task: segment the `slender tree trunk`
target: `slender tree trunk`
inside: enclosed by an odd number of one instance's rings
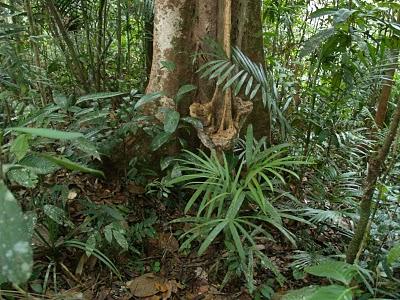
[[[32,9],[31,5],[30,0],[25,0],[24,3],[25,9],[27,13],[29,25],[29,29],[30,35],[35,36],[39,35],[38,34],[36,29],[36,25],[34,21]],[[36,66],[40,71],[42,66],[41,67],[40,53],[38,45],[31,38],[31,45],[34,55],[34,62]],[[38,83],[38,88],[42,99],[42,103],[43,107],[46,103],[48,103],[45,90],[41,82]]]
[[[96,90],[99,91],[101,87],[101,80],[102,80],[101,76],[102,70],[102,63],[103,43],[103,39],[104,13],[106,1],[107,0],[100,0],[99,3],[98,15],[97,20],[97,35],[96,62],[95,83]]]
[[[398,66],[398,50],[392,54],[390,58],[391,62],[391,66],[389,68],[386,72],[384,81],[383,79],[381,92],[379,96],[376,114],[375,119],[376,125],[381,129],[384,125],[385,120],[387,114],[388,104],[391,94],[392,88],[394,84],[394,77],[396,70]]]
[[[234,39],[233,43],[241,49],[252,61],[262,65],[265,69],[265,60],[263,40],[262,11],[261,0],[241,0],[233,2],[234,10],[234,17],[237,21],[233,23],[239,25],[235,28],[234,26]],[[266,136],[270,143],[272,139],[270,115],[267,108],[263,104],[261,95],[257,95],[253,101],[253,110],[247,118],[242,130],[246,130],[248,124],[252,124],[254,129],[254,134],[256,138],[260,138]]]
[[[400,99],[399,97],[396,109],[391,122],[390,127],[383,144],[378,150],[376,154],[372,154],[369,160],[369,165],[363,195],[360,204],[360,218],[358,222],[352,239],[347,250],[346,257],[346,261],[349,263],[353,263],[361,246],[364,235],[367,228],[371,213],[372,200],[375,189],[376,182],[381,174],[383,164],[387,157],[390,149],[396,136],[399,127],[400,117]]]
[[[85,70],[79,59],[79,55],[75,48],[73,43],[69,36],[67,31],[64,25],[58,10],[53,1],[54,0],[47,0],[46,3],[49,11],[67,47],[73,66],[73,72],[78,80],[81,84],[85,91],[89,91],[89,88],[87,80],[87,75]]]
[[[116,75],[117,87],[119,90],[119,80],[121,79],[122,71],[121,72],[122,66],[122,9],[121,0],[118,0],[117,3],[117,52],[117,66]]]
[[[147,75],[149,79],[151,70],[153,55],[153,40],[154,22],[153,18],[149,19],[145,19],[144,24],[145,40],[144,38],[145,59],[145,66],[147,71]]]
[[[89,58],[89,62],[88,71],[90,72],[89,81],[88,85],[92,85],[94,82],[93,76],[95,76],[95,65],[93,52],[92,48],[91,29],[89,15],[88,13],[87,0],[81,0],[81,3],[83,15],[85,32],[86,44],[86,50],[88,54]]]
[[[127,73],[130,74],[130,67],[131,61],[130,63],[131,53],[131,49],[130,40],[131,42],[130,35],[130,0],[127,0],[126,3],[125,21],[126,21],[125,27],[126,43],[126,47],[127,49],[125,58],[126,70]]]

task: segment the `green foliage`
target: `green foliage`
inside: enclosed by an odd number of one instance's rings
[[[391,248],[387,256],[387,261],[389,265],[391,265],[400,259],[400,244],[398,244]]]
[[[286,295],[281,299],[286,300],[293,300],[295,299],[312,300],[324,299],[329,300],[349,300],[353,299],[352,290],[342,286],[334,285],[319,287],[309,287],[303,288],[299,290],[294,291]]]
[[[3,181],[0,181],[0,232],[1,240],[0,263],[1,267],[0,274],[0,284],[8,281],[17,284],[26,282],[31,276],[33,262],[32,257],[32,251],[30,244],[31,236],[28,225],[29,223],[28,216],[23,214],[19,205],[14,197],[5,185]]]
[[[31,128],[16,127],[12,128],[9,128],[10,131],[20,132],[33,135],[34,136],[38,136],[47,138],[52,139],[66,140],[70,140],[79,138],[84,136],[80,133],[72,132],[65,132],[57,130],[52,129],[40,128]]]
[[[224,57],[220,57],[205,64],[200,68],[198,72],[202,73],[201,77],[212,79],[217,79],[217,85],[223,85],[222,91],[232,87],[235,97],[242,91],[251,101],[259,92],[265,106],[271,114],[271,119],[279,123],[283,134],[289,130],[289,125],[285,118],[277,101],[277,92],[273,76],[271,71],[266,71],[262,66],[252,62],[239,48],[233,48],[232,61]],[[219,54],[213,53],[214,56]]]
[[[324,299],[331,300],[353,300],[354,292],[358,290],[357,287],[350,287],[351,283],[358,274],[358,267],[339,261],[325,260],[316,265],[307,267],[303,270],[312,275],[322,277],[342,283],[344,285],[337,285],[335,284],[327,286],[312,286],[292,291],[286,294],[283,299],[287,300],[300,298],[310,300]]]
[[[78,163],[76,163],[64,157],[57,157],[52,155],[46,154],[42,154],[42,156],[51,162],[55,164],[70,170],[75,171],[79,171],[84,173],[88,173],[96,176],[105,178],[105,176],[103,172],[98,170],[87,167]]]
[[[145,239],[155,237],[157,217],[152,209],[149,217],[142,216],[140,201],[129,199],[134,205],[112,205],[91,203],[89,199],[68,199],[68,186],[82,186],[75,173],[86,173],[84,181],[105,188],[104,173],[96,169],[103,157],[111,156],[111,165],[105,169],[124,168],[124,178],[118,178],[118,192],[129,197],[125,183],[131,181],[146,187],[145,204],[165,205],[167,217],[178,214],[181,202],[185,201],[184,216],[174,221],[185,223],[181,246],[187,254],[194,249],[201,255],[215,249],[221,254],[207,272],[222,289],[234,277],[241,276],[255,299],[270,299],[277,288],[274,279],[262,281],[275,273],[278,283],[283,282],[281,261],[275,265],[268,255],[292,257],[293,278],[300,279],[313,275],[316,284],[321,281],[325,286],[313,286],[290,292],[284,299],[377,299],[384,298],[399,299],[399,245],[400,220],[398,180],[400,173],[399,142],[394,143],[372,196],[372,214],[356,266],[329,259],[342,256],[359,216],[358,209],[369,158],[383,141],[400,91],[398,74],[389,75],[397,68],[400,28],[397,18],[400,7],[396,1],[327,1],[263,0],[262,11],[263,30],[232,38],[244,49],[234,48],[232,58],[228,60],[222,50],[211,53],[212,58],[199,69],[200,76],[214,81],[221,90],[231,89],[234,95],[257,101],[261,99],[271,115],[271,135],[255,143],[250,127],[245,142],[240,141],[234,153],[212,153],[194,152],[192,147],[196,141],[189,127],[202,128],[202,121],[184,115],[183,108],[196,92],[196,74],[186,80],[170,100],[162,91],[144,95],[150,70],[154,11],[154,0],[116,1],[102,1],[52,0],[62,21],[60,29],[45,5],[51,1],[0,1],[0,129],[5,132],[0,149],[0,224],[0,248],[5,245],[7,251],[0,251],[0,283],[12,282],[25,289],[22,283],[32,280],[27,286],[45,297],[52,282],[56,294],[61,286],[60,266],[74,267],[76,253],[94,257],[117,276],[121,276],[112,258],[120,254],[135,258],[145,247]],[[151,150],[163,155],[168,143],[173,142],[187,150],[184,158],[163,157],[161,161],[143,161],[141,156],[132,157],[132,153],[143,153],[142,141],[148,137]],[[377,103],[383,89],[392,83],[393,87],[388,102],[384,129],[374,123]],[[251,61],[253,38],[264,39],[265,62],[260,65]],[[174,61],[161,61],[165,76],[174,76],[174,70],[187,68]],[[53,174],[62,168],[69,170],[65,187],[51,186],[65,173]],[[202,62],[209,45],[199,41],[199,53],[193,53]],[[165,257],[149,264],[152,271],[159,272]],[[233,32],[248,23],[240,16]],[[27,2],[32,5],[33,25],[29,21]],[[18,250],[25,250],[25,242],[35,247],[18,256]],[[146,107],[154,108],[152,116],[142,115]],[[83,211],[71,213],[70,206],[83,207]],[[123,158],[123,162],[113,163],[114,154]],[[37,258],[32,272],[32,250]],[[217,270],[222,260],[224,276]],[[91,191],[84,191],[85,196],[93,200]],[[168,108],[159,108],[159,103],[168,103]],[[313,161],[312,165],[303,165],[302,160]],[[161,173],[150,170],[161,165]],[[283,251],[275,251],[275,246],[283,247]],[[63,26],[67,35],[60,35]]]
[[[26,282],[31,276],[33,263],[32,259],[31,238],[32,231],[28,226],[31,222],[28,216],[23,214],[15,198],[7,188],[1,176],[0,179],[0,204],[2,207],[0,216],[1,230],[0,234],[3,248],[1,252],[3,255],[0,259],[2,270],[0,274],[0,283],[8,281],[17,284]],[[20,133],[9,148],[9,152],[15,156],[15,161],[3,166],[2,155],[0,155],[0,175],[5,177],[9,180],[27,188],[34,188],[38,183],[39,179],[38,175],[45,174],[57,170],[53,164],[46,163],[35,155],[27,155],[31,149],[30,140],[35,140],[35,136],[52,139],[65,140],[69,140],[83,137],[81,133],[66,132],[55,130],[39,128],[15,127],[8,130]],[[45,205],[43,208],[44,213],[57,224],[68,226],[73,228],[74,224],[68,219],[63,210],[53,205]],[[58,159],[48,154],[39,155],[55,163],[78,170],[88,172],[90,171],[96,174],[102,174],[102,172],[84,167],[68,160],[68,166],[63,159],[64,165],[60,163]],[[0,144],[0,154],[5,147],[1,145],[3,137],[1,133]]]
[[[274,188],[280,183],[284,183],[285,179],[281,174],[286,173],[294,176],[298,176],[288,168],[305,163],[286,154],[289,145],[280,145],[269,148],[265,148],[265,139],[258,142],[253,140],[252,126],[249,126],[247,133],[245,147],[241,152],[236,162],[229,162],[225,154],[220,157],[214,152],[209,156],[202,152],[198,155],[187,150],[185,159],[178,159],[180,172],[184,175],[171,179],[168,185],[183,184],[188,188],[193,189],[194,193],[187,202],[184,213],[188,213],[193,209],[197,211],[196,217],[184,217],[173,222],[193,223],[193,228],[185,232],[180,238],[187,238],[180,248],[186,248],[195,240],[202,241],[197,254],[203,255],[215,239],[222,235],[225,241],[232,244],[239,259],[244,273],[252,252],[267,261],[266,267],[271,269],[281,282],[282,278],[277,270],[257,248],[256,236],[262,234],[266,238],[271,239],[272,237],[258,222],[271,225],[277,229],[291,242],[295,244],[294,236],[283,225],[282,218],[291,218],[299,221],[303,220],[287,214],[282,213],[272,204],[282,196],[273,197]],[[244,213],[245,208],[250,209],[251,213]],[[252,278],[247,278],[248,282],[252,285]]]
[[[357,272],[357,268],[351,265],[338,261],[330,261],[328,260],[314,266],[306,267],[305,270],[308,273],[316,276],[325,277],[334,280],[339,281],[345,285],[349,285],[351,281]]]

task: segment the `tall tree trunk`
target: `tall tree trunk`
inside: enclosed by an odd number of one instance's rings
[[[375,189],[376,182],[381,174],[383,164],[395,139],[399,127],[400,117],[400,97],[397,102],[397,107],[392,119],[389,130],[386,136],[383,144],[376,153],[372,154],[369,160],[369,165],[363,195],[360,204],[360,218],[358,222],[352,239],[347,250],[346,257],[346,261],[349,263],[353,263],[361,246],[364,235],[367,228],[371,213],[372,200]]]
[[[227,125],[221,126],[221,118],[224,114],[225,101],[221,92],[215,86],[207,80],[201,79],[196,72],[199,66],[206,61],[199,55],[193,65],[193,54],[210,51],[204,38],[209,37],[222,43],[225,35],[223,19],[225,4],[225,0],[155,0],[155,13],[153,43],[153,57],[149,83],[146,92],[163,91],[166,96],[162,98],[159,105],[166,107],[174,107],[183,115],[188,115],[190,110],[191,115],[201,118],[197,113],[205,113],[216,121],[214,128],[216,131]],[[261,1],[256,0],[242,1],[240,6],[233,0],[231,21],[233,25],[231,36],[232,45],[241,44],[242,50],[254,60],[260,63],[264,62],[262,43],[261,8]],[[197,86],[196,93],[191,98],[180,102],[177,108],[172,100],[180,86],[191,83]],[[260,98],[255,105],[259,110],[253,116],[254,126],[258,129],[264,129],[269,122]],[[237,104],[233,103],[232,114],[239,114],[246,110],[251,110],[251,105],[244,101],[233,99]],[[163,61],[173,62],[176,68],[172,73],[162,66]],[[157,106],[153,104],[148,106],[144,109],[150,114],[154,114]],[[224,139],[231,135],[228,128],[224,128],[224,132],[220,137]],[[258,130],[260,136],[267,134],[268,130]],[[240,23],[243,14],[247,16],[244,23]],[[203,124],[205,127],[210,124]],[[239,105],[240,109],[234,105]]]

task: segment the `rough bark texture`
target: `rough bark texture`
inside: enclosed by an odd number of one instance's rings
[[[187,0],[155,0],[155,7],[154,28],[153,39],[153,57],[149,83],[145,93],[160,92],[164,92],[166,96],[161,99],[161,106],[174,109],[175,105],[172,99],[177,92],[180,86],[187,82],[188,68],[190,60],[187,54],[186,46],[188,41],[188,37],[185,28],[188,18],[187,12],[190,11]],[[150,115],[156,114],[157,105],[149,105],[145,107],[145,112]],[[163,62],[172,62],[175,66],[175,70],[171,71],[163,66]]]
[[[148,105],[145,109],[146,114],[154,115],[159,106],[168,107],[175,107],[172,98],[183,84],[194,84],[198,89],[191,96],[180,103],[177,109],[182,115],[191,115],[203,121],[206,135],[215,135],[215,133],[224,131],[227,139],[232,133],[231,126],[227,124],[227,117],[226,108],[227,99],[215,87],[215,83],[200,78],[196,72],[199,67],[206,62],[206,58],[195,54],[209,52],[205,38],[210,38],[223,43],[224,31],[224,10],[227,0],[156,0],[153,43],[153,59],[147,93],[162,91],[167,95],[157,104]],[[243,1],[232,1],[232,6],[230,22],[232,23],[231,39],[232,45],[237,45],[253,60],[263,64],[264,60],[262,37],[261,14],[261,1],[257,0]],[[267,135],[269,131],[269,120],[268,115],[263,106],[261,99],[257,99],[254,104],[257,111],[250,118],[256,130],[257,136]],[[230,109],[232,122],[239,124],[251,110],[252,104],[235,96]],[[162,61],[169,61],[175,63],[176,69],[172,72],[162,67]],[[202,132],[198,132],[201,139]]]
[[[364,235],[367,228],[371,213],[372,200],[375,189],[376,182],[381,174],[383,164],[395,139],[399,127],[400,115],[400,97],[397,102],[397,107],[395,112],[387,135],[383,144],[379,149],[377,153],[372,155],[369,161],[368,171],[363,194],[360,204],[360,218],[358,222],[352,239],[349,245],[346,255],[346,261],[349,263],[353,263],[361,246]]]

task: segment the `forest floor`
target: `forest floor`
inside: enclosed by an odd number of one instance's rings
[[[207,300],[217,299],[252,299],[245,287],[244,278],[233,279],[220,291],[220,284],[224,278],[223,264],[227,254],[223,243],[216,241],[201,258],[197,255],[195,246],[189,251],[179,251],[179,235],[187,229],[183,223],[171,224],[170,221],[183,216],[183,209],[179,209],[179,199],[173,199],[173,194],[167,202],[159,200],[146,192],[144,187],[136,184],[122,184],[117,181],[104,181],[85,175],[71,174],[64,171],[46,179],[45,186],[64,185],[68,183],[69,192],[67,205],[71,219],[75,225],[81,224],[85,217],[80,199],[86,199],[95,204],[102,205],[110,205],[121,208],[125,208],[128,212],[125,226],[129,226],[143,220],[149,211],[157,215],[157,223],[153,225],[156,232],[154,237],[145,239],[137,246],[140,250],[137,255],[109,248],[104,250],[115,264],[121,274],[121,278],[117,277],[94,256],[87,257],[83,252],[68,248],[58,257],[57,282],[57,293],[55,290],[52,276],[47,275],[49,282],[47,296],[51,299],[55,296],[59,299],[96,299],[100,300],[117,299],[137,299],[146,300],[169,299]],[[295,281],[290,264],[296,249],[276,232],[272,232],[277,242],[260,241],[259,248],[264,251],[287,280],[283,286],[279,286],[273,279],[274,275],[265,268],[254,275],[256,284],[270,283],[278,294],[291,289],[310,284],[310,277]],[[285,225],[298,236],[304,236],[306,240],[299,240],[300,245],[311,239],[322,244],[330,241],[335,244],[341,238],[332,231],[326,231],[322,236],[309,227],[290,222]],[[45,262],[49,259],[38,251],[35,255],[35,262]],[[30,199],[40,192],[37,191],[23,195],[25,199]]]

